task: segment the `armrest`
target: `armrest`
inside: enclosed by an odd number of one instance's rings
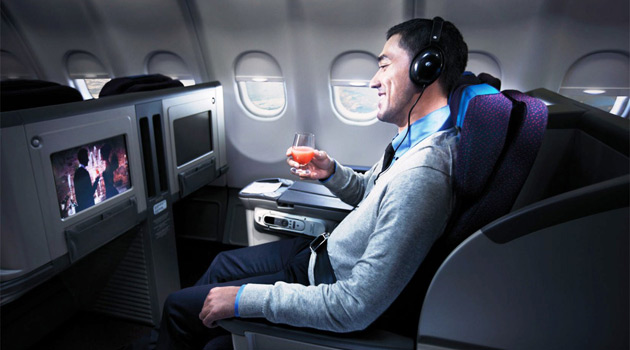
[[[541,229],[576,219],[581,217],[628,206],[630,201],[630,179],[627,174],[616,178],[561,194],[535,203],[513,212],[487,225],[481,230],[488,238],[497,243],[505,243]]]
[[[454,348],[545,349],[569,349],[585,347],[628,347],[628,302],[629,192],[628,177],[624,176],[556,196],[513,212],[486,226],[472,235],[452,252],[434,276],[423,303],[418,334],[419,348],[434,346]]]
[[[277,341],[284,341],[286,345],[282,348],[288,348],[295,347],[296,343],[308,344],[335,349],[386,349],[409,350],[414,349],[415,339],[406,337],[387,331],[369,328],[363,331],[348,333],[337,333],[321,331],[313,329],[292,327],[285,325],[273,324],[264,320],[245,319],[226,319],[218,322],[220,326],[235,335],[247,337],[252,348],[257,348],[255,340],[256,335],[262,335],[268,337],[273,337]]]

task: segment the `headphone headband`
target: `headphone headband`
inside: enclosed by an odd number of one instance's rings
[[[436,44],[440,40],[443,23],[444,22],[442,18],[440,17],[436,17],[433,19],[433,23],[429,42],[429,46]]]
[[[432,21],[432,27],[427,46],[418,53],[416,54],[411,63],[409,71],[409,76],[412,82],[419,86],[425,87],[431,84],[438,79],[444,67],[444,55],[438,44],[441,37],[441,34],[444,21],[441,17],[435,17]]]

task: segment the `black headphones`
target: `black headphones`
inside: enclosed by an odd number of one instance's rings
[[[440,75],[444,66],[444,55],[442,50],[437,46],[437,42],[439,42],[444,21],[441,17],[435,17],[432,22],[433,22],[430,38],[428,45],[414,57],[410,66],[409,73],[410,78],[413,83],[419,86],[426,87],[435,81]]]

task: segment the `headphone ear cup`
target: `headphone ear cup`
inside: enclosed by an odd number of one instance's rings
[[[411,81],[418,85],[426,87],[435,81],[440,75],[442,71],[444,63],[442,51],[438,47],[432,46],[423,50],[414,57],[411,64],[409,74]]]

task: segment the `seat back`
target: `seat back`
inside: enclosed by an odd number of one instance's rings
[[[459,348],[498,349],[574,349],[611,348],[628,349],[629,309],[628,295],[630,211],[628,207],[630,195],[630,178],[626,175],[617,178],[563,193],[509,213],[476,232],[458,247],[439,268],[425,297],[417,336],[418,348],[430,348],[438,344],[458,344]]]
[[[183,85],[179,80],[175,80],[169,77],[159,74],[155,74],[151,75],[139,75],[135,76],[114,78],[105,84],[99,94],[99,97],[103,97],[133,92],[148,91],[158,90],[175,87],[182,87]]]
[[[36,80],[18,79],[16,80],[6,80],[0,82],[0,94],[1,98],[0,105],[0,111],[4,112],[8,111],[52,105],[81,101],[83,100],[81,93],[77,90],[71,87],[48,81]]]
[[[408,335],[416,334],[421,306],[419,300],[423,300],[433,276],[446,257],[463,241],[478,229],[509,212],[528,175],[541,144],[547,121],[547,108],[541,101],[516,91],[501,92],[471,76],[465,76],[463,82],[454,90],[449,101],[452,116],[459,131],[458,153],[455,163],[454,189],[456,206],[443,236],[436,241],[411,281],[391,307],[376,323],[377,327]]]
[[[484,97],[480,100],[497,108],[488,112],[485,105],[476,103],[469,106],[470,112],[463,124],[455,175],[455,189],[458,203],[457,210],[445,235],[452,248],[460,243],[471,234],[485,225],[509,212],[526,180],[541,145],[547,121],[547,109],[543,102],[514,90],[510,90],[503,93]],[[511,112],[505,113],[505,102],[511,107]],[[504,119],[508,114],[510,119]]]
[[[543,98],[552,103],[545,139],[530,174],[510,212],[477,231],[457,248],[439,268],[425,297],[417,336],[418,348],[441,344],[457,344],[461,347],[520,349],[628,348],[628,279],[629,273],[628,256],[630,179],[628,175],[629,121],[586,106],[571,108],[576,102],[549,92]],[[509,92],[510,97],[520,101],[522,96]]]

